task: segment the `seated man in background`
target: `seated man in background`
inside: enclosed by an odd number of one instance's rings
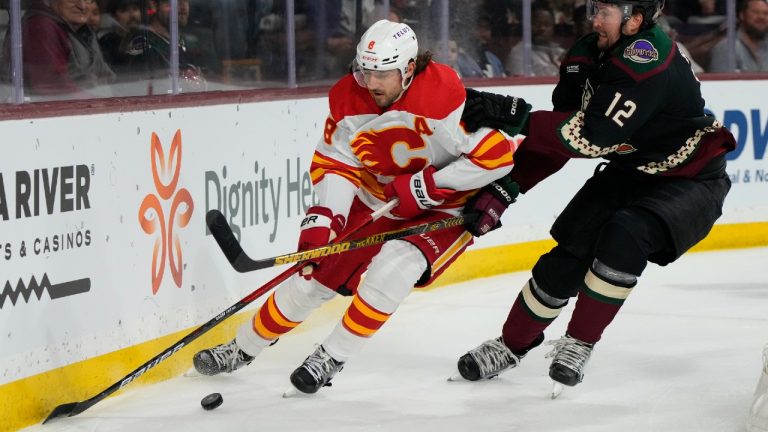
[[[743,0],[739,6],[738,18],[740,23],[736,41],[735,54],[736,59],[735,68],[736,72],[768,72],[768,66],[768,18],[768,2],[764,0]],[[709,72],[734,72],[728,66],[728,56],[731,49],[726,38],[721,40],[713,48]]]
[[[168,92],[165,88],[154,89],[156,79],[165,80],[169,78],[171,41],[170,36],[170,21],[171,13],[169,0],[149,0],[149,7],[155,12],[150,16],[148,26],[139,26],[131,30],[121,46],[122,55],[126,56],[126,72],[131,79],[149,79],[147,94],[155,92]],[[179,32],[178,39],[180,87],[182,91],[203,91],[207,89],[207,84],[199,64],[189,48],[187,37],[183,31],[189,22],[190,6],[189,0],[178,0],[178,22]]]
[[[461,77],[485,77],[489,78],[506,76],[501,60],[494,53],[489,50],[489,44],[492,38],[491,25],[491,19],[487,16],[479,16],[476,21],[470,36],[468,39],[466,49],[459,49],[457,60],[458,69]]]
[[[108,13],[105,18],[104,27],[99,34],[99,42],[104,58],[113,70],[119,75],[121,68],[125,67],[127,61],[125,56],[121,54],[120,49],[123,38],[127,35],[129,31],[137,27],[141,24],[141,15],[140,0],[110,0],[106,8]]]
[[[47,100],[58,99],[105,97],[111,96],[111,91],[106,85],[112,82],[114,74],[103,58],[94,32],[87,24],[90,0],[37,0],[32,1],[22,20],[23,62],[25,88],[29,96]]]
[[[532,72],[534,76],[558,76],[560,63],[566,51],[560,44],[554,41],[555,22],[553,13],[549,10],[537,6],[532,12]],[[506,69],[509,76],[522,75],[524,71],[523,55],[524,45],[522,41],[513,47],[506,61]]]
[[[101,11],[99,3],[97,0],[89,0],[88,4],[87,13],[87,19],[86,23],[94,32],[98,33],[101,26]]]

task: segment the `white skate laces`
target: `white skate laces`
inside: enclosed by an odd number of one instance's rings
[[[316,349],[304,362],[302,366],[316,382],[325,384],[326,380],[330,380],[340,368],[338,367],[344,363],[338,362],[329,355],[321,345],[316,345]]]
[[[578,340],[568,335],[566,335],[557,340],[547,341],[546,345],[552,345],[553,349],[545,355],[545,358],[553,358],[553,364],[558,363],[570,369],[579,375],[579,382],[583,376],[583,370],[592,353],[593,346]]]
[[[302,364],[291,374],[290,379],[293,387],[284,393],[283,397],[291,397],[295,395],[297,391],[307,394],[311,394],[315,393],[321,388],[325,386],[330,386],[330,381],[343,367],[344,363],[335,359],[327,353],[322,345],[316,345],[316,350],[306,358]]]
[[[552,399],[558,397],[563,390],[563,385],[574,386],[582,381],[584,374],[584,368],[590,357],[593,350],[594,345],[583,342],[567,334],[557,340],[547,341],[546,345],[552,345],[553,349],[545,355],[545,358],[553,358],[552,362],[550,366],[549,375],[553,380]]]
[[[500,337],[486,341],[482,344],[468,353],[475,361],[478,367],[480,375],[480,379],[490,378],[500,373],[509,368],[517,366],[520,360],[503,342]]]
[[[223,372],[231,373],[253,361],[253,358],[241,350],[234,339],[226,344],[219,345],[200,352],[196,356],[196,362],[195,366],[202,375],[211,375]],[[205,353],[211,358],[205,358]]]

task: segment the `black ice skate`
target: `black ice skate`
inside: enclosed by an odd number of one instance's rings
[[[546,342],[549,345],[553,345],[553,350],[546,355],[547,358],[553,358],[549,371],[549,375],[553,380],[552,399],[558,397],[564,388],[563,385],[574,386],[583,380],[585,366],[589,359],[595,345],[583,342],[567,334],[558,340]]]
[[[193,363],[195,368],[200,374],[210,376],[216,375],[225,372],[230,373],[252,362],[255,358],[247,354],[241,350],[234,339],[228,343],[223,344],[197,352],[193,358]]]
[[[471,350],[461,357],[458,362],[458,369],[461,376],[465,379],[471,381],[477,381],[483,379],[490,379],[509,369],[516,367],[524,356],[532,349],[541,344],[544,339],[543,332],[526,349],[516,352],[511,351],[504,343],[501,336],[497,338],[486,341],[479,346]],[[454,381],[459,377],[451,377],[448,381]]]
[[[326,352],[322,345],[318,345],[316,350],[306,358],[302,365],[297,368],[290,376],[290,380],[295,389],[303,393],[314,394],[322,387],[330,384],[331,379],[343,368],[344,362],[337,361]],[[291,397],[294,393],[289,390],[284,395],[284,397]]]

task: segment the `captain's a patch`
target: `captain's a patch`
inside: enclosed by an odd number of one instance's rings
[[[657,61],[659,58],[659,53],[658,51],[651,42],[645,39],[638,39],[624,49],[624,57],[636,63],[649,63],[653,61]]]

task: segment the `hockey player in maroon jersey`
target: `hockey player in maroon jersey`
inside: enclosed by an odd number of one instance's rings
[[[553,343],[549,375],[554,381],[553,398],[566,386],[573,386],[582,381],[584,369],[594,347],[631,292],[649,261],[663,266],[672,262],[707,235],[720,213],[731,184],[726,174],[725,153],[735,148],[734,137],[716,119],[705,114],[699,83],[674,43],[655,23],[663,7],[663,0],[609,0],[587,3],[594,31],[577,41],[561,64],[559,82],[552,95],[554,111],[534,111],[521,132],[527,136],[514,155],[516,163],[510,175],[487,186],[467,205],[465,211],[482,215],[479,220],[466,228],[479,236],[498,226],[499,217],[519,192],[529,191],[539,182],[556,172],[571,158],[606,158],[558,217],[550,231],[558,246],[539,258],[528,281],[513,304],[499,337],[485,342],[458,359],[459,373],[466,379],[472,381],[494,377],[505,370],[516,366],[529,350],[542,343],[545,330],[572,297],[578,298],[565,335]],[[465,118],[469,130],[480,125],[501,127],[511,102],[501,95],[468,91]]]
[[[468,134],[460,125],[466,92],[456,73],[447,66],[432,62],[430,53],[419,54],[416,36],[408,25],[381,20],[370,27],[359,42],[352,72],[335,84],[329,94],[330,114],[325,122],[324,135],[317,145],[310,171],[319,204],[309,208],[300,228],[299,251],[322,246],[392,199],[400,200],[397,208],[353,235],[358,238],[460,214],[469,196],[488,183],[509,173],[513,164],[511,143],[499,132],[485,127]],[[425,286],[438,276],[471,244],[472,235],[459,226],[325,258],[315,266],[308,266],[274,291],[249,322],[239,328],[232,342],[198,352],[194,357],[195,368],[205,376],[233,371],[251,362],[266,346],[301,323],[316,308],[338,294],[354,296],[350,306],[332,333],[291,375],[291,383],[301,392],[314,393],[327,384],[344,364],[387,321],[414,286]],[[518,124],[527,116],[528,109],[521,99]]]

